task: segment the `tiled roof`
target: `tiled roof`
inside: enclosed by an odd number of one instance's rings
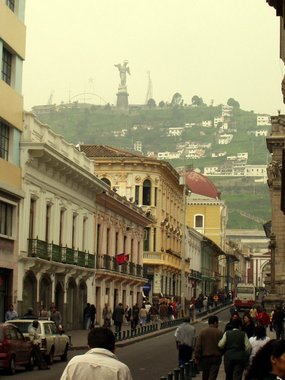
[[[84,144],[80,144],[79,146],[80,151],[84,152],[85,153],[87,157],[142,157],[141,155],[130,152],[126,150],[105,145]]]

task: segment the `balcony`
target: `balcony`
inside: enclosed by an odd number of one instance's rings
[[[132,262],[126,262],[121,265],[118,264],[116,259],[114,256],[104,255],[99,255],[98,257],[96,269],[103,269],[124,274],[134,275],[135,276],[142,277],[143,272],[142,267],[141,265],[136,264]]]
[[[74,265],[85,268],[89,268],[91,269],[95,268],[95,256],[89,253],[85,252],[78,251],[71,248],[60,246],[53,243],[49,243],[38,239],[28,239],[28,257],[37,257],[48,261],[61,263],[65,264]]]
[[[143,277],[143,268],[141,265],[131,262],[127,262],[119,266],[114,256],[104,255],[100,255],[97,257],[93,254],[73,249],[65,246],[65,247],[37,239],[28,239],[28,257],[36,257],[51,262],[73,265],[84,268],[97,269],[102,269],[124,274],[128,274],[134,276]],[[95,263],[95,256],[96,258],[96,266]]]
[[[192,279],[201,280],[202,278],[202,274],[198,271],[192,269],[191,268],[189,277]]]

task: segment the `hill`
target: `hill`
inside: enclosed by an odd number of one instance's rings
[[[142,154],[151,154],[156,155],[160,152],[173,152],[182,151],[179,158],[169,160],[174,167],[189,166],[200,169],[203,173],[205,166],[211,166],[228,165],[227,158],[244,152],[248,153],[247,164],[264,165],[270,160],[266,145],[266,135],[256,136],[256,131],[261,129],[266,132],[270,129],[270,125],[259,127],[257,123],[257,114],[251,111],[245,111],[237,107],[224,111],[224,106],[189,106],[161,107],[134,106],[125,111],[107,105],[103,107],[93,105],[73,103],[74,104],[52,107],[48,112],[36,114],[40,121],[47,124],[57,133],[61,135],[68,141],[75,144],[82,143],[109,145],[126,149],[133,150],[135,142],[140,141],[142,148]],[[267,184],[256,184],[252,178],[210,177],[222,193],[222,197],[228,205],[229,213],[228,228],[255,228],[262,229],[262,221],[268,221],[271,217],[270,201]],[[202,153],[197,158],[185,153],[187,145],[197,145]],[[181,135],[169,135],[169,128],[181,128]],[[230,143],[224,144],[220,141],[222,135],[232,135]]]

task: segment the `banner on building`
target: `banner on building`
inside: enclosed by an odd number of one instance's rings
[[[124,253],[119,253],[121,254],[118,254],[114,257],[116,257],[116,261],[118,265],[120,265],[124,264],[124,263],[129,261],[129,255]]]

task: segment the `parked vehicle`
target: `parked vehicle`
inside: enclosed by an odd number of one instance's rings
[[[247,283],[238,283],[236,287],[234,305],[237,310],[244,309],[250,309],[256,302],[256,292],[255,287],[253,284]]]
[[[52,364],[55,357],[60,357],[62,361],[66,361],[69,347],[69,337],[65,334],[57,332],[56,326],[54,322],[49,320],[44,320],[38,319],[39,325],[38,331],[41,341],[40,348],[44,355],[48,364]],[[23,333],[25,337],[29,337],[29,329],[31,328],[33,320],[29,319],[17,319],[6,323],[12,323],[19,328],[19,330]]]
[[[11,323],[0,323],[0,368],[3,369],[8,370],[10,374],[14,374],[17,366],[25,366],[28,370],[32,370],[34,366],[34,356],[33,345],[29,338],[25,337],[18,328]]]

